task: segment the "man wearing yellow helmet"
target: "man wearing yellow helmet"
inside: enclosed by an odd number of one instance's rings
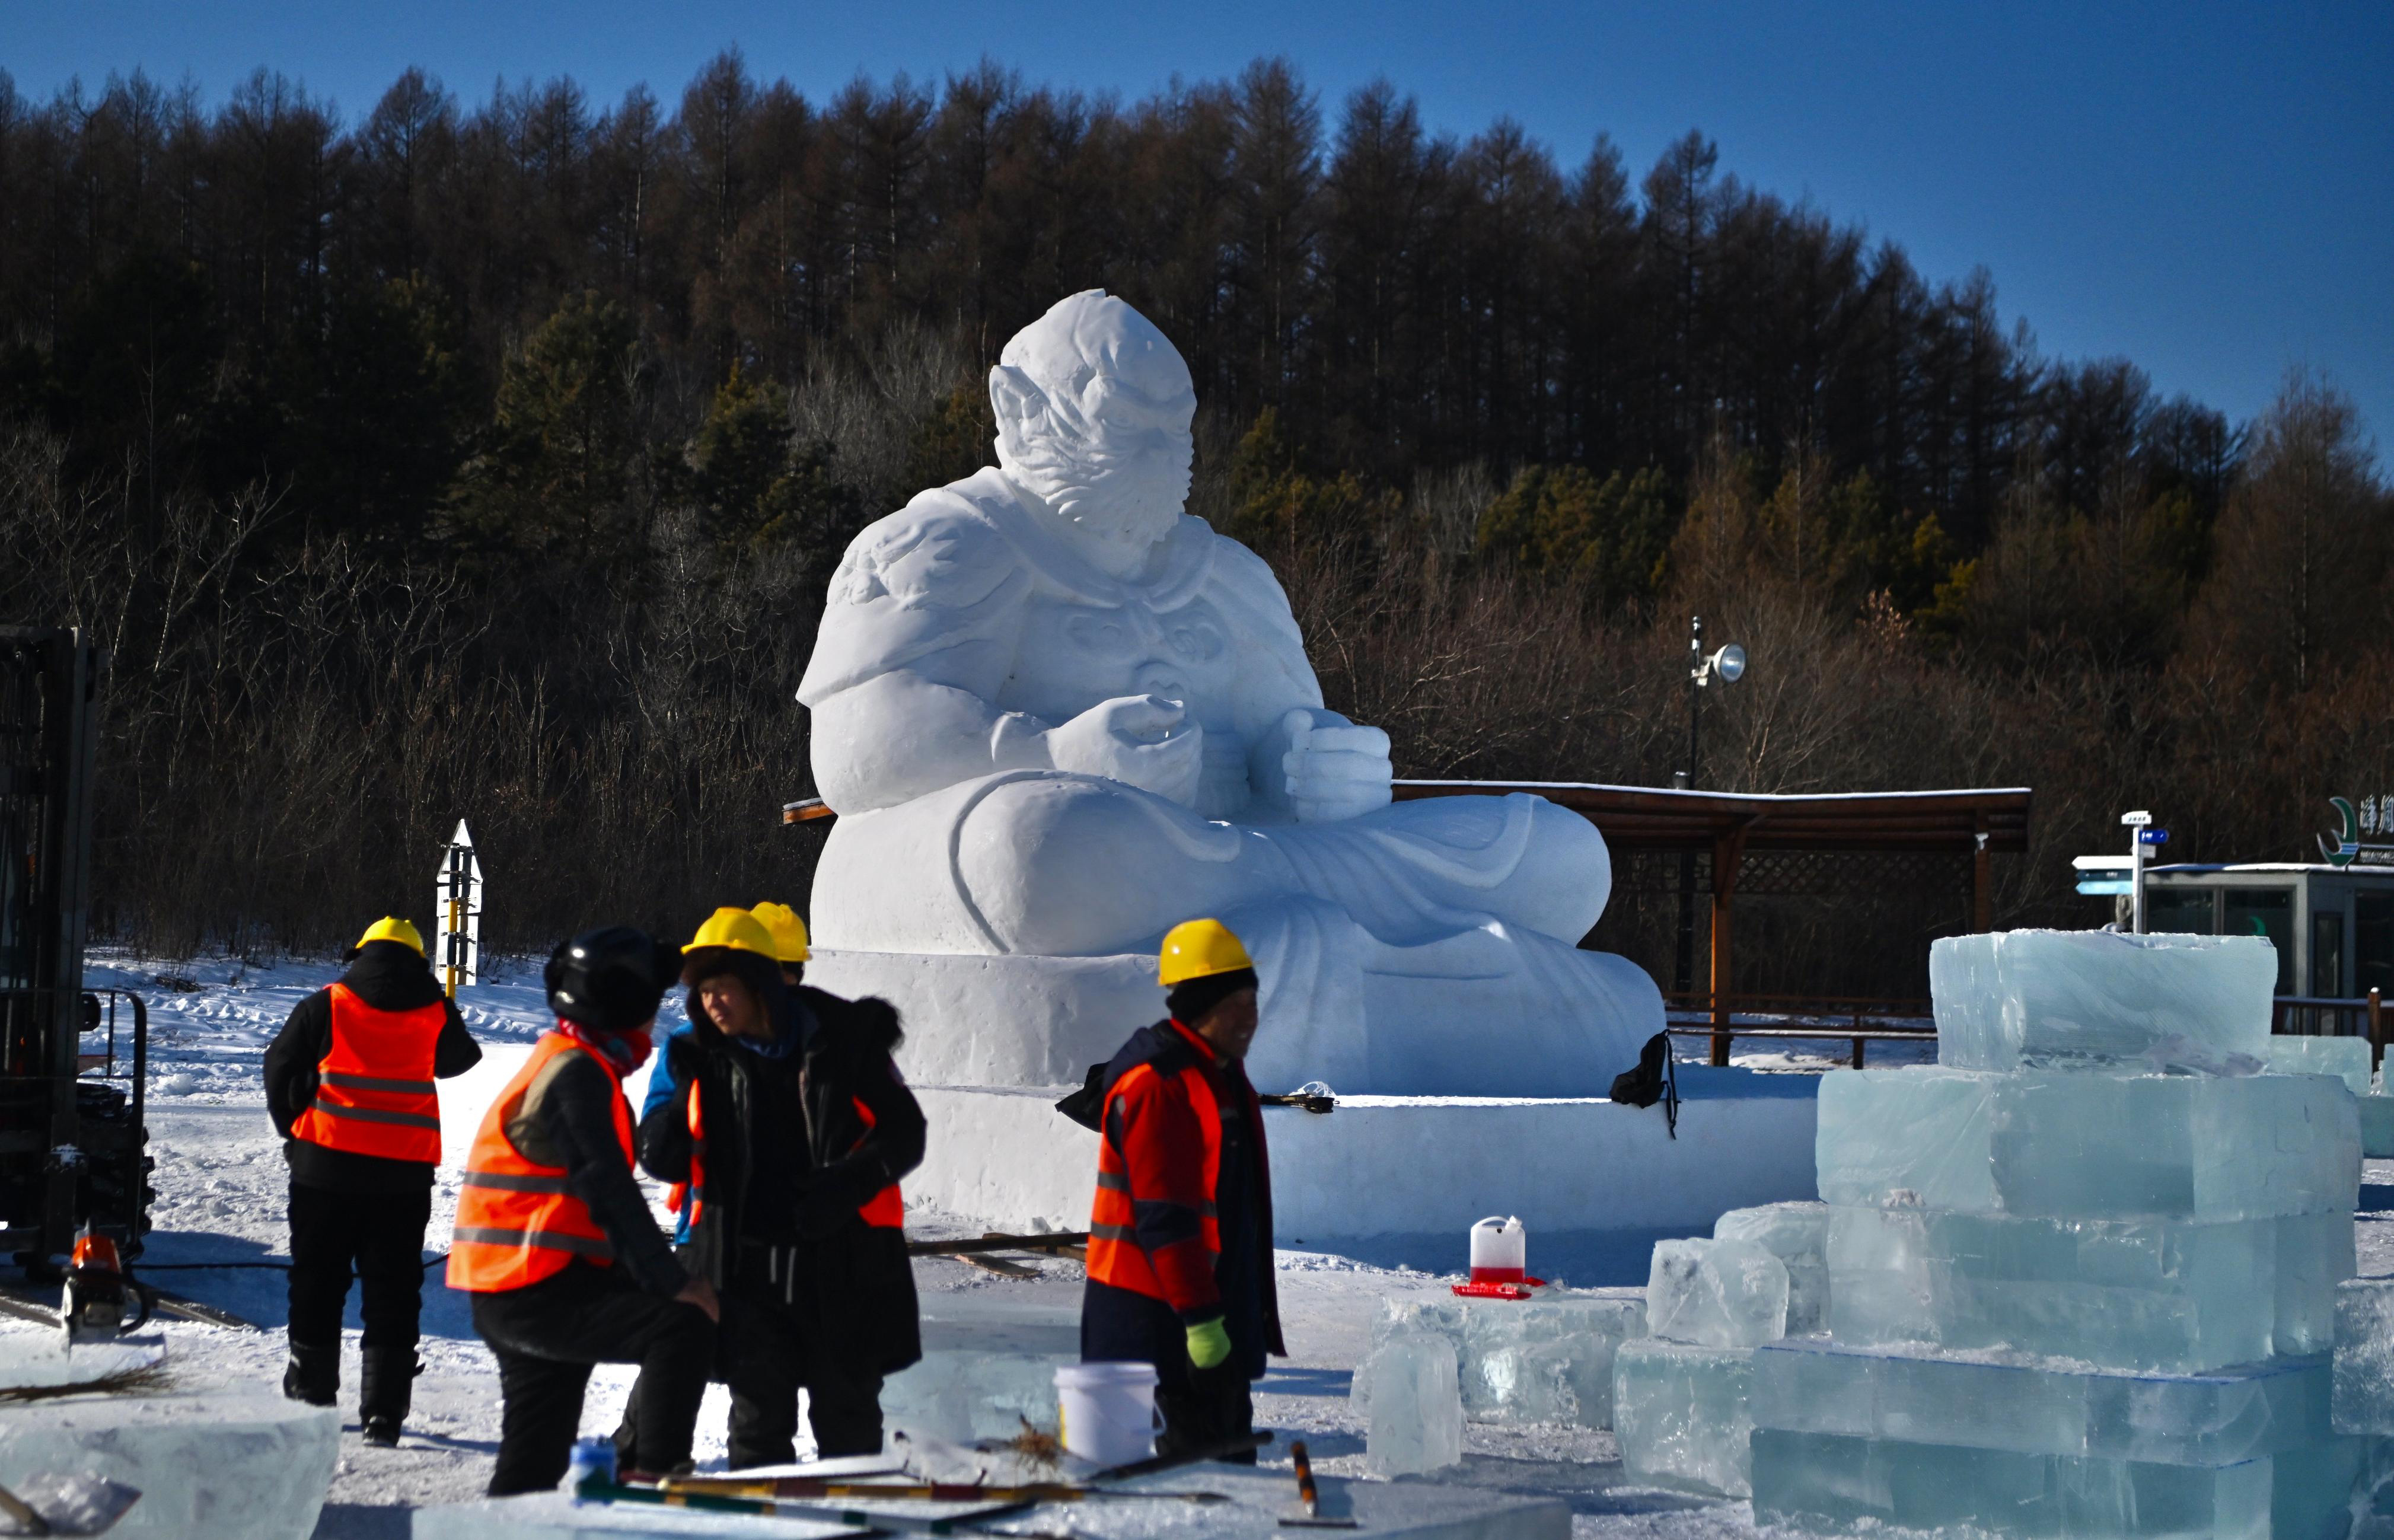
[[[1269,1168],[1259,1104],[1242,1065],[1256,1032],[1256,973],[1240,940],[1218,921],[1202,918],[1178,925],[1164,939],[1160,968],[1169,1016],[1138,1033],[1060,1109],[1101,1133],[1082,1324],[1085,1362],[1149,1362],[1158,1369],[1157,1404],[1165,1420],[1158,1454],[1183,1455],[1218,1452],[1252,1432],[1251,1381],[1264,1374],[1266,1354],[1285,1354],[1276,1303]],[[1252,1463],[1252,1446],[1219,1455]]]
[[[791,1462],[802,1386],[818,1456],[877,1454],[884,1445],[878,1394],[883,1378],[920,1358],[919,1325],[898,1183],[925,1152],[925,1118],[889,1058],[901,1034],[896,1010],[879,998],[850,1001],[805,985],[806,927],[786,905],[717,909],[683,950],[689,1024],[671,1034],[651,1085],[638,1132],[642,1167],[679,1190],[677,1241],[686,1265],[717,1283],[724,1307],[718,1370],[732,1392],[728,1459],[734,1468]],[[617,1435],[619,1458],[635,1457],[629,1418]]]
[[[336,1401],[342,1316],[354,1264],[363,1319],[360,1421],[368,1442],[394,1444],[410,1407],[418,1332],[423,1250],[434,1170],[442,1152],[436,1080],[460,1074],[479,1062],[481,1053],[426,960],[421,936],[412,922],[392,915],[368,928],[349,953],[349,967],[337,981],[298,1002],[263,1059],[267,1102],[291,1170],[286,1396],[318,1405]]]

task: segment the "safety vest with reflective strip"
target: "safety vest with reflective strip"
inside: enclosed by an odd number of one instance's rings
[[[440,1112],[434,1073],[436,1047],[448,1013],[445,1001],[395,1012],[370,1007],[345,983],[335,982],[329,989],[332,1020],[329,1048],[317,1066],[318,1088],[312,1104],[293,1122],[292,1137],[342,1152],[395,1160],[437,1164],[441,1154]]]
[[[694,1229],[704,1212],[705,1136],[703,1124],[699,1083],[693,1080],[689,1086],[688,1121],[691,1140],[689,1182],[671,1184],[667,1195],[668,1211],[678,1213],[689,1204],[688,1223]],[[902,1193],[895,1182],[877,1191],[859,1211],[865,1223],[871,1227],[902,1229],[904,1221]],[[851,1098],[853,1105],[870,1133],[876,1121],[869,1107],[860,1099]]]
[[[450,1287],[469,1292],[500,1292],[529,1286],[557,1274],[576,1257],[601,1265],[612,1265],[612,1246],[581,1198],[570,1191],[565,1167],[533,1163],[518,1151],[506,1133],[533,1084],[559,1055],[590,1050],[561,1032],[543,1034],[525,1063],[487,1112],[470,1151],[462,1181],[446,1280]],[[621,1087],[622,1073],[602,1054],[590,1054],[615,1083],[612,1108],[614,1130],[628,1167],[634,1157],[634,1124]]]
[[[1155,1058],[1130,1066],[1108,1089],[1100,1120],[1099,1163],[1085,1262],[1087,1278],[1161,1300],[1177,1310],[1197,1309],[1219,1298],[1212,1270],[1221,1249],[1216,1201],[1221,1165],[1222,1121],[1217,1095],[1185,1028],[1170,1023],[1180,1042]],[[1173,1171],[1138,1171],[1136,1195],[1131,1162],[1116,1140],[1116,1109],[1127,1098],[1136,1103],[1167,1094],[1176,1087],[1192,1112],[1198,1148],[1163,1152]],[[1181,1233],[1151,1252],[1138,1241],[1135,1196],[1140,1202],[1190,1212],[1179,1216]]]

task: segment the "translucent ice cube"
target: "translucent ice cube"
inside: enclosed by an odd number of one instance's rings
[[[2336,1471],[2348,1490],[2361,1440],[2340,1440],[2221,1467],[2187,1466],[1758,1428],[1752,1437],[1752,1478],[1756,1520],[1802,1530],[1866,1531],[1875,1527],[2111,1540],[2133,1537],[2341,1533],[2341,1529],[2307,1527],[2313,1518],[2324,1523],[2344,1494],[2335,1488]]]
[[[2394,1095],[2374,1093],[2359,1099],[2360,1123],[2364,1153],[2367,1158],[2375,1159],[2394,1158]]]
[[[2339,1214],[2218,1222],[2169,1219],[2046,1219],[1919,1210],[1837,1207],[1828,1230],[1832,1332],[1839,1340],[1862,1345],[1924,1341],[1952,1348],[2009,1348],[2122,1368],[2199,1371],[2288,1352],[2323,1351],[2335,1284],[2350,1267],[2350,1222]]]
[[[248,1390],[175,1395],[63,1399],[0,1414],[0,1483],[12,1487],[38,1472],[95,1472],[140,1492],[140,1497],[110,1533],[119,1540],[303,1540],[314,1531],[339,1454],[341,1418],[334,1409],[312,1407]]]
[[[1817,1202],[1789,1202],[1729,1211],[1715,1223],[1715,1239],[1752,1241],[1777,1255],[1788,1271],[1790,1291],[1786,1335],[1795,1336],[1825,1331],[1828,1307],[1828,1279],[1825,1262],[1825,1235],[1829,1205]]]
[[[1787,1269],[1768,1249],[1749,1241],[1692,1239],[1659,1242],[1651,1254],[1646,1304],[1650,1333],[1659,1338],[1711,1347],[1747,1349],[1785,1335],[1789,1292]]]
[[[1624,1343],[1615,1360],[1614,1426],[1625,1473],[1636,1481],[1731,1496],[1748,1494],[1750,1399],[1754,1355],[1750,1350],[1713,1348],[1646,1338]]]
[[[1624,1339],[1645,1335],[1646,1302],[1635,1296],[1566,1295],[1526,1301],[1472,1300],[1466,1312],[1465,1345],[1460,1365],[1465,1409],[1471,1420],[1503,1423],[1563,1422],[1588,1428],[1611,1427],[1613,1357]]]
[[[1374,1474],[1394,1476],[1434,1471],[1460,1463],[1462,1453],[1463,1413],[1454,1348],[1445,1337],[1423,1333],[1401,1333],[1390,1337],[1373,1352],[1369,1360],[1366,1463]]]
[[[2265,1061],[2273,1074],[2325,1074],[2340,1077],[2357,1098],[2370,1095],[2373,1073],[2369,1041],[2363,1037],[2275,1034],[2267,1039]]]
[[[1831,1204],[1875,1204],[2045,1216],[2161,1215],[2225,1219],[2351,1210],[2358,1193],[2361,1157],[2357,1101],[2337,1081],[2310,1075],[1995,1073],[1927,1067],[1834,1073],[1821,1086],[1816,1157],[1821,1196]]]
[[[2335,1428],[2346,1433],[2394,1436],[2394,1278],[2371,1278],[2348,1281],[2336,1290],[2335,1303],[2335,1324],[2334,1351],[2334,1416]]]
[[[2125,934],[2103,931],[2017,930],[1940,939],[1930,946],[1930,978],[1942,1065],[2004,1071],[2036,1064],[2083,1067],[2134,1060],[2175,1034],[2218,1057],[2238,1052],[2259,1058],[2268,1036],[2276,972],[2275,952],[2266,938]]]
[[[1058,1399],[1054,1379],[1055,1368],[1079,1362],[1079,1354],[936,1349],[886,1381],[880,1397],[886,1427],[959,1443],[1019,1435],[1024,1422],[1052,1430],[1059,1425]]]
[[[2328,1360],[2320,1354],[2191,1375],[2079,1369],[2029,1355],[1958,1355],[1929,1349],[1861,1349],[1814,1338],[1770,1344],[1756,1351],[1753,1410],[1756,1428],[2182,1465],[2226,1465],[2295,1448],[2330,1437]]]

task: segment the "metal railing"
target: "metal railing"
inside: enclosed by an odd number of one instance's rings
[[[1784,994],[1737,994],[1724,997],[1717,1005],[1708,994],[1691,993],[1666,994],[1666,1029],[1673,1036],[1708,1039],[1714,1064],[1727,1063],[1730,1046],[1737,1037],[1840,1041],[1850,1044],[1849,1064],[1858,1070],[1866,1066],[1866,1045],[1871,1042],[1935,1042],[1932,1003],[1924,998],[1813,996]]]

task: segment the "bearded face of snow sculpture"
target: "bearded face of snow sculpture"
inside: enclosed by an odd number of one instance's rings
[[[1257,556],[1181,511],[1190,482],[1194,391],[1185,362],[1162,333],[1123,301],[1092,290],[1068,297],[1009,342],[991,375],[1000,466],[916,497],[859,535],[838,569],[799,700],[813,710],[813,766],[823,798],[841,815],[821,859],[812,904],[816,944],[852,953],[1085,958],[1153,951],[1170,926],[1199,914],[1222,916],[1244,938],[1265,981],[1256,1079],[1322,1078],[1343,1092],[1598,1095],[1663,1020],[1653,982],[1624,960],[1576,949],[1610,894],[1605,843],[1581,816],[1530,796],[1392,802],[1387,734],[1325,709],[1283,590]]]

